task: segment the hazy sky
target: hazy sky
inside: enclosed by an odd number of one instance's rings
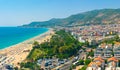
[[[96,9],[111,8],[120,8],[120,0],[0,0],[0,26],[16,26],[24,24],[27,24],[33,21],[43,21],[48,20],[52,18],[62,18],[67,17],[73,14],[76,14],[82,12]]]

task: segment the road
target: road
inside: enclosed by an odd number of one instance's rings
[[[61,65],[51,70],[58,70],[56,69],[63,70],[69,70],[73,63],[79,61],[81,59],[87,58],[86,57],[86,52],[82,51],[84,52],[79,53],[79,55],[75,57],[78,57],[78,59],[77,59],[74,58],[70,60],[64,64]]]

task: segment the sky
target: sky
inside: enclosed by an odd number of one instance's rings
[[[75,14],[88,11],[98,9],[102,9],[106,8],[111,9],[115,9],[120,8],[120,0],[0,0],[0,26],[19,26],[24,24],[28,24],[34,21],[46,21],[52,18],[64,18],[69,16]]]

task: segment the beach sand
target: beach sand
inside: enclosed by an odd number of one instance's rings
[[[25,60],[29,53],[30,53],[30,49],[31,51],[33,46],[32,45],[34,41],[38,41],[40,43],[47,41],[51,38],[54,33],[55,32],[51,29],[48,30],[48,31],[35,37],[30,39],[23,42],[9,47],[2,50],[0,50],[0,55],[5,55],[3,56],[7,57],[4,61],[3,60],[1,64],[0,62],[0,66],[2,63],[11,64],[15,66],[19,67],[19,63],[20,63],[24,60]]]

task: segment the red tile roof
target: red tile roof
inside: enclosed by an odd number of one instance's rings
[[[118,59],[114,57],[112,57],[108,59],[108,63],[110,61],[112,61],[118,62]]]
[[[102,62],[103,62],[105,61],[101,58],[103,57],[98,56],[98,57],[93,60],[96,61],[96,60]]]

